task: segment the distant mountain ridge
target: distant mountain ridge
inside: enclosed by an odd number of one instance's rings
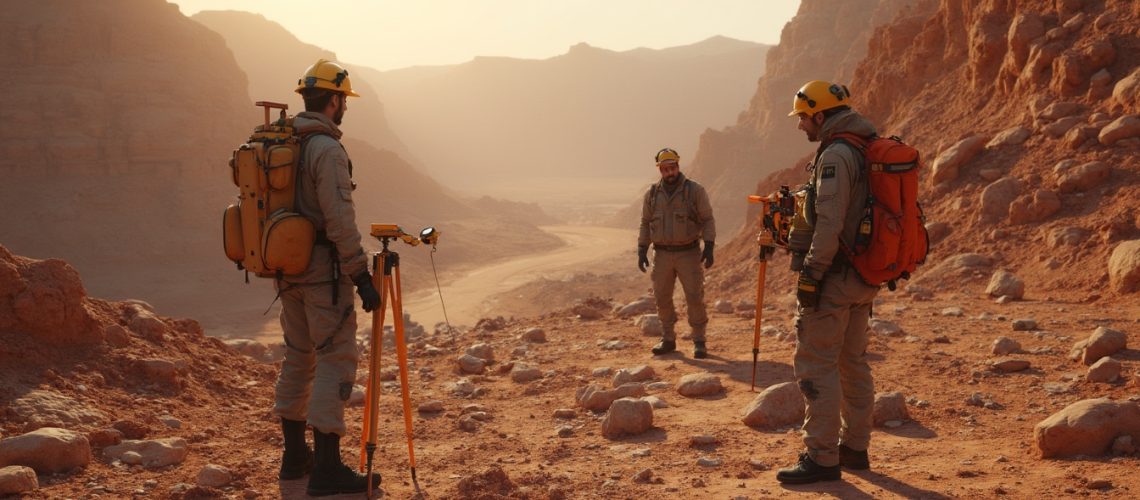
[[[492,188],[497,184],[532,179],[570,178],[626,181],[652,178],[652,154],[664,145],[674,147],[689,159],[695,151],[697,135],[706,128],[731,123],[748,99],[764,67],[765,45],[716,36],[695,44],[664,49],[642,48],[619,52],[579,43],[565,53],[542,61],[499,57],[478,57],[466,63],[449,66],[414,67],[388,71],[365,70],[364,75],[380,93],[394,129],[424,161],[424,166],[445,184]]]
[[[306,68],[320,58],[338,60],[334,52],[303,42],[283,27],[259,14],[240,11],[200,11],[190,18],[223,36],[249,79],[249,94],[255,100],[266,100],[289,103],[291,113],[303,112],[303,102],[294,91],[298,77]],[[350,101],[351,114],[347,116],[342,127],[346,135],[360,138],[378,148],[392,150],[407,159],[412,159],[410,152],[387,122],[383,101],[365,78],[361,78],[362,68],[345,61],[339,61],[348,69],[355,91],[363,97]]]

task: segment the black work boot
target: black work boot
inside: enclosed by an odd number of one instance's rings
[[[281,423],[284,439],[284,448],[279,476],[279,480],[292,480],[299,479],[309,473],[313,465],[313,453],[305,441],[306,423],[302,421],[291,420],[282,418]]]
[[[324,496],[348,493],[361,493],[366,491],[368,487],[368,480],[364,475],[356,472],[341,462],[339,443],[340,437],[334,433],[323,433],[314,428],[315,464],[311,473],[306,493],[311,496]],[[377,488],[381,482],[381,477],[377,472],[372,475],[373,488]]]
[[[663,340],[650,350],[655,355],[661,355],[671,353],[676,351],[676,345],[675,341],[669,340]]]
[[[815,463],[806,452],[800,455],[798,463],[793,468],[782,469],[778,471],[776,477],[779,482],[790,484],[803,484],[812,483],[820,481],[839,480],[841,476],[841,470],[839,465],[827,467],[821,466]]]
[[[705,341],[694,341],[694,352],[693,356],[697,359],[704,359],[708,357]]]
[[[861,451],[852,449],[841,443],[838,448],[839,452],[840,463],[843,468],[851,470],[865,470],[870,469],[868,453],[865,449]]]

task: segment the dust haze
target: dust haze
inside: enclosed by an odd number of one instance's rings
[[[363,394],[369,356],[378,355],[382,370],[380,452],[384,494],[400,498],[688,498],[832,496],[843,498],[1025,498],[1091,496],[1132,499],[1140,488],[1140,298],[1140,3],[1120,0],[804,0],[774,47],[718,37],[679,47],[614,51],[585,40],[546,60],[482,57],[457,65],[378,70],[343,60],[362,96],[349,102],[343,143],[353,161],[357,224],[396,223],[412,234],[429,225],[442,232],[437,248],[397,243],[408,324],[406,341],[419,485],[410,482],[393,331],[381,332],[379,353],[367,353],[372,317],[357,310],[360,363],[355,391]],[[122,497],[301,497],[305,481],[277,481],[281,438],[270,410],[283,350],[272,281],[243,275],[223,254],[220,215],[237,194],[227,162],[263,118],[254,101],[279,101],[300,112],[296,78],[318,58],[337,59],[337,49],[299,38],[259,13],[205,10],[189,18],[164,0],[10,2],[0,13],[0,59],[8,98],[0,104],[0,492],[34,498]],[[764,300],[758,305],[757,218],[744,197],[802,183],[814,148],[787,115],[796,88],[815,78],[846,83],[856,109],[886,134],[899,134],[925,158],[918,191],[932,245],[926,262],[897,291],[879,293],[867,350],[878,393],[870,472],[843,471],[843,480],[793,489],[775,482],[774,469],[792,464],[801,448],[802,399],[793,384],[797,277],[779,252],[765,270]],[[655,357],[650,280],[637,270],[636,235],[642,194],[659,177],[651,156],[664,145],[680,151],[682,172],[707,187],[717,222],[716,264],[705,273],[709,359],[694,359],[681,307],[678,353]],[[630,435],[610,435],[610,404],[624,394],[652,404],[650,426]],[[80,445],[74,453],[11,454],[11,444],[31,432]],[[744,414],[770,402],[780,390],[792,417],[769,426],[744,422]],[[344,457],[355,456],[363,406],[350,398]],[[138,458],[120,447],[156,445],[171,452]],[[711,394],[693,397],[686,383],[694,377],[708,382]],[[380,243],[365,235],[365,252],[379,252]]]

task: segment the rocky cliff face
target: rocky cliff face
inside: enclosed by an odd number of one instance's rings
[[[135,297],[180,287],[185,276],[207,279],[210,268],[218,269],[220,237],[215,215],[233,195],[226,166],[227,157],[260,117],[246,93],[247,80],[220,36],[181,15],[176,6],[159,0],[121,0],[110,2],[47,1],[7,4],[0,14],[5,29],[0,33],[0,57],[6,97],[0,107],[0,213],[0,239],[13,250],[34,257],[64,257],[87,275],[93,292],[112,297]]]
[[[815,146],[806,141],[793,119],[787,117],[795,91],[804,83],[811,80],[850,82],[856,66],[866,53],[868,40],[875,28],[899,15],[929,8],[930,2],[911,2],[900,0],[851,0],[840,2],[821,0],[803,0],[795,17],[784,27],[779,44],[768,52],[765,75],[760,80],[747,110],[739,115],[736,125],[720,130],[709,130],[702,134],[697,155],[689,165],[691,176],[709,188],[719,226],[727,236],[744,224],[746,209],[745,200],[757,180],[812,152]]]
[[[1133,290],[1137,244],[1129,242],[1140,238],[1140,156],[1140,119],[1137,115],[1140,95],[1140,7],[1134,2],[1081,0],[1012,2],[995,0],[943,1],[928,13],[920,9],[878,29],[870,39],[867,57],[858,64],[852,83],[855,107],[877,123],[881,132],[901,135],[927,155],[921,196],[933,242],[928,267],[963,253],[979,253],[1025,280],[1028,295],[1089,301]],[[762,182],[758,191],[767,193],[796,176],[791,169]],[[915,283],[922,286],[960,288],[971,283],[926,279],[921,273]],[[742,239],[735,244],[745,249],[755,244]]]
[[[870,89],[893,89],[867,93],[861,107],[887,131],[899,131],[928,152],[927,200],[928,218],[947,234],[937,249],[941,258],[966,251],[993,254],[1000,264],[1022,273],[1030,284],[1057,294],[1087,298],[1116,288],[1109,259],[1121,242],[1140,237],[1140,186],[1136,186],[1140,168],[1140,119],[1137,115],[1140,92],[1140,6],[1134,2],[1082,0],[1012,2],[979,0],[964,2],[941,2],[937,11],[926,19],[881,29],[872,39],[868,57],[856,71],[855,84]]]
[[[127,0],[112,2],[51,1],[10,4],[0,15],[6,28],[0,35],[0,65],[9,76],[5,88],[9,98],[1,104],[5,118],[0,124],[0,169],[5,177],[87,173],[103,175],[143,172],[167,175],[202,175],[218,165],[199,154],[205,145],[232,145],[234,133],[244,128],[226,119],[250,105],[244,91],[245,79],[219,36],[183,18],[174,5],[154,0]]]
[[[192,15],[192,19],[222,35],[237,61],[249,79],[249,95],[256,100],[267,100],[288,103],[292,114],[304,110],[303,102],[294,91],[298,77],[312,63],[321,58],[340,61],[349,71],[355,90],[362,97],[351,101],[352,112],[346,118],[342,128],[347,136],[362,138],[374,147],[395,152],[406,158],[411,158],[408,149],[391,129],[386,118],[384,106],[376,91],[365,76],[369,69],[338,60],[335,53],[301,41],[283,27],[258,14],[236,11],[203,11]]]

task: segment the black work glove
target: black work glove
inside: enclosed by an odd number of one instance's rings
[[[801,307],[809,309],[814,309],[818,307],[820,301],[821,291],[821,281],[813,278],[805,271],[800,273],[796,293],[797,299]]]
[[[380,303],[380,296],[372,282],[372,277],[366,270],[352,279],[357,288],[357,293],[360,297],[362,302],[362,307],[365,312],[371,312],[378,308]]]
[[[648,256],[648,246],[638,246],[638,267],[640,271],[644,273],[649,265]]]
[[[712,241],[705,241],[705,243],[701,259],[706,269],[711,267],[714,262],[714,255],[713,257],[715,243]]]

